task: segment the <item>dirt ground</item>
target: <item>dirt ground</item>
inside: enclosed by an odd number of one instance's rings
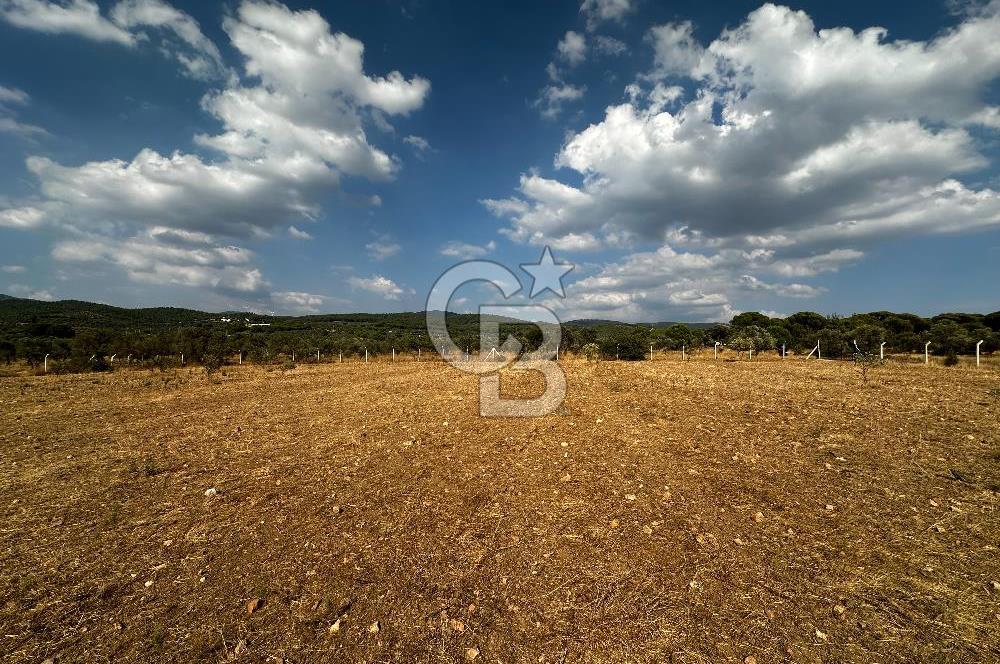
[[[14,662],[455,662],[996,662],[1000,656],[1000,371],[918,366],[878,367],[865,384],[852,364],[818,361],[566,363],[568,398],[558,413],[533,420],[479,418],[476,380],[439,362],[353,363],[301,366],[291,371],[233,366],[211,380],[201,370],[0,378],[0,654]],[[538,382],[508,375],[503,383],[515,393],[538,388]]]

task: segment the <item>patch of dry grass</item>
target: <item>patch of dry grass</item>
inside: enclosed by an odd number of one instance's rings
[[[569,398],[558,414],[530,420],[480,419],[474,379],[437,362],[303,366],[288,372],[232,367],[210,381],[200,370],[0,379],[0,506],[0,649],[14,661],[411,661],[627,661],[903,661],[993,661],[1000,658],[1000,520],[997,513],[1000,482],[1000,380],[994,371],[896,366],[878,369],[865,385],[850,364],[826,362],[714,362],[567,363]],[[537,392],[538,380],[507,375],[505,393]]]

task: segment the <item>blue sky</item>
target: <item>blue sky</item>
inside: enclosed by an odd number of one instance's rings
[[[178,306],[287,312],[419,310],[436,276],[462,258],[489,258],[513,267],[538,258],[544,244],[576,267],[566,280],[566,299],[548,302],[562,316],[654,320],[726,320],[738,311],[850,313],[878,309],[932,313],[1000,310],[1000,178],[998,172],[1000,117],[999,3],[800,3],[779,5],[611,0],[487,3],[379,0],[327,3],[0,0],[0,292],[27,297],[91,300],[126,306]],[[489,293],[469,287],[454,306],[471,309]]]

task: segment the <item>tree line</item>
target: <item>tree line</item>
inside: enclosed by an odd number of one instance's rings
[[[313,361],[318,351],[321,357],[375,355],[428,353],[435,348],[426,332],[424,312],[377,314],[343,314],[297,317],[262,316],[241,313],[217,314],[171,309],[129,310],[85,303],[40,303],[10,298],[0,300],[0,361],[40,364],[47,354],[53,371],[82,371],[107,368],[112,355],[135,364],[164,367],[179,364],[181,358],[215,368],[241,354],[245,362],[279,362],[294,356],[301,361]],[[755,312],[741,313],[725,324],[631,324],[608,321],[570,321],[561,326],[561,350],[573,353],[596,347],[604,357],[635,360],[647,357],[651,345],[655,351],[710,348],[717,342],[735,350],[761,352],[785,348],[792,353],[806,353],[820,342],[824,358],[848,358],[858,350],[877,353],[882,342],[890,353],[921,352],[929,340],[933,354],[952,355],[972,353],[981,339],[984,354],[1000,350],[1000,312],[985,314],[948,313],[926,318],[910,314],[880,311],[843,317],[803,311],[781,319]],[[448,328],[457,345],[475,352],[479,345],[479,316],[474,314],[448,314]],[[529,350],[541,344],[542,332],[536,325],[508,320],[500,320],[501,340],[512,334]]]

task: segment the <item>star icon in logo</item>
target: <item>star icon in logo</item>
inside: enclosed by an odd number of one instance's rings
[[[521,268],[532,275],[533,281],[529,297],[533,298],[538,294],[546,290],[550,290],[559,297],[564,298],[565,294],[562,282],[562,277],[573,269],[574,265],[567,263],[555,263],[549,247],[545,246],[538,262],[534,263],[520,264]]]

